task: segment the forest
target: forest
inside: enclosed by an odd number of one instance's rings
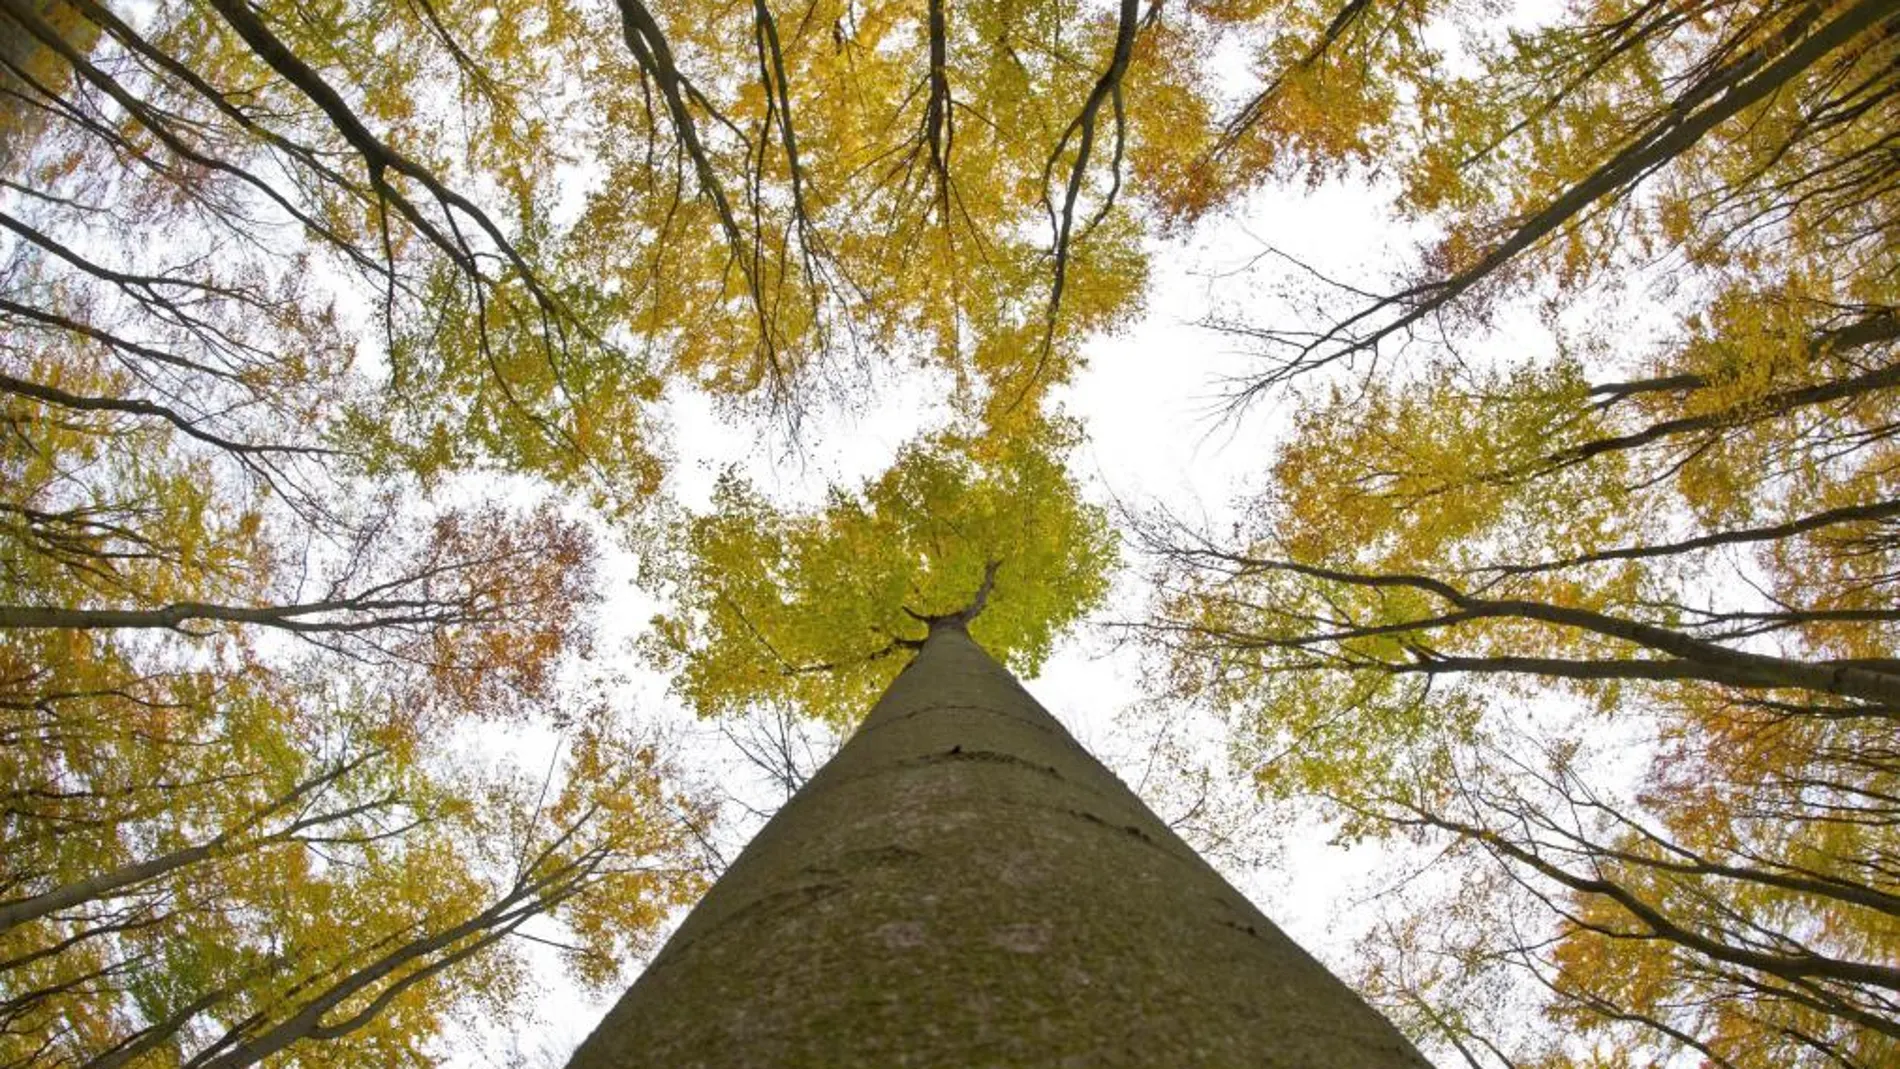
[[[969,634],[1031,687],[1053,665],[1125,680],[1098,723],[1129,747],[1104,759],[1201,853],[1239,874],[1298,847],[1382,858],[1381,890],[1326,962],[1445,1069],[1880,1069],[1900,1064],[1900,17],[1892,0],[505,0],[0,0],[0,1069],[562,1065],[568,1051],[480,1051],[481,1037],[535,1032],[550,1001],[619,993],[757,826],[849,733],[942,615],[982,602]],[[1212,502],[1139,487],[1101,459],[1123,449],[1220,460]],[[1095,405],[1121,368],[1196,404],[1177,420],[1155,394]]]

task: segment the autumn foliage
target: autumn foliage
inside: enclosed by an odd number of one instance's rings
[[[1240,170],[1237,181],[1375,167],[1397,177],[1395,209],[1436,231],[1396,289],[1332,288],[1334,314],[1318,323],[1222,324],[1259,347],[1261,367],[1237,403],[1293,388],[1305,402],[1238,539],[1217,539],[1158,515],[1143,525],[1166,588],[1144,630],[1170,660],[1173,692],[1207,701],[1244,725],[1264,790],[1318,802],[1348,837],[1411,841],[1440,854],[1438,893],[1417,890],[1365,944],[1367,985],[1404,1021],[1471,1065],[1604,1065],[1670,1061],[1727,1066],[1889,1064],[1896,1054],[1894,728],[1900,683],[1895,610],[1895,193],[1890,171],[1896,27],[1890,5],[1850,4],[1582,4],[1473,52],[1462,75],[1420,60],[1419,23],[1456,12],[1351,4],[1236,121],[1225,158],[1271,150],[1273,170]],[[1307,79],[1349,54],[1365,65],[1333,74],[1328,91],[1365,102],[1337,143],[1292,128]],[[1550,343],[1478,357],[1505,309],[1534,298]],[[1656,345],[1610,330],[1613,303],[1649,299],[1675,316]],[[1525,1025],[1527,1013],[1563,1026],[1559,1036]]]
[[[1202,702],[1262,795],[1327,817],[1344,837],[1413,844],[1444,861],[1362,946],[1364,987],[1405,1025],[1468,1065],[1889,1066],[1900,1056],[1896,450],[1900,377],[1900,19],[1889,0],[1578,0],[1531,14],[1481,0],[1136,0],[494,3],[0,0],[0,1065],[433,1064],[454,1022],[507,1019],[531,1003],[523,947],[553,944],[579,983],[608,986],[701,886],[709,805],[678,756],[592,665],[612,554],[629,552],[660,608],[637,649],[695,715],[851,725],[939,617],[982,602],[974,637],[1024,675],[1106,599],[1122,542],[1147,556],[1155,598],[1129,628],[1159,660],[1153,707]],[[1161,513],[1115,520],[1069,468],[1085,431],[1058,404],[1095,337],[1133,323],[1184,235],[1220,232],[1267,199],[1329,184],[1372,188],[1415,242],[1396,275],[1338,279],[1278,249],[1265,282],[1315,298],[1288,312],[1215,314],[1207,324],[1258,359],[1232,386],[1230,416],[1291,415],[1238,527],[1214,532]],[[882,471],[794,507],[732,469],[704,503],[680,502],[670,405],[689,393],[790,452],[812,413],[868,410],[898,381],[942,402]]]

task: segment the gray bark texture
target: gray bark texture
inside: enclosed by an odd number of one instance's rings
[[[955,625],[938,627],[840,752],[763,828],[577,1052],[568,1069],[850,1067],[1228,1066],[1420,1069],[1429,1065],[1393,1027],[1269,922],[1064,730],[1001,666]]]

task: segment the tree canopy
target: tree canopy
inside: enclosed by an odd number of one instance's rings
[[[890,468],[857,492],[832,486],[822,509],[794,514],[775,508],[744,480],[729,472],[718,483],[710,513],[690,520],[677,562],[664,575],[677,589],[675,612],[656,619],[647,647],[656,666],[677,672],[675,685],[690,706],[707,717],[738,712],[753,704],[786,703],[806,716],[845,726],[864,714],[927,634],[929,619],[967,612],[972,635],[1012,670],[1033,676],[1049,654],[1056,634],[1102,601],[1117,551],[1102,508],[1086,503],[1060,461],[1070,427],[1050,422],[1031,439],[969,439],[945,433],[903,447]]]
[[[1369,940],[1367,982],[1406,1019],[1472,1065],[1590,1064],[1685,1055],[1721,1066],[1883,1064],[1895,1055],[1893,729],[1900,670],[1894,651],[1895,208],[1890,170],[1895,16],[1878,4],[1583,5],[1475,51],[1468,76],[1429,62],[1417,31],[1443,13],[1352,4],[1238,116],[1216,161],[1260,153],[1283,174],[1375,166],[1396,179],[1396,208],[1434,233],[1399,286],[1383,293],[1307,273],[1334,301],[1310,323],[1217,324],[1256,345],[1263,363],[1236,403],[1292,387],[1305,403],[1237,537],[1219,538],[1156,514],[1142,526],[1166,587],[1143,630],[1170,657],[1173,687],[1241,718],[1266,790],[1318,799],[1352,836],[1411,837],[1462,861],[1438,909],[1457,901],[1456,924],[1401,919]],[[1308,78],[1360,101],[1349,138],[1311,139],[1290,124]],[[1527,295],[1538,301],[1549,348],[1475,357],[1500,311]],[[1649,298],[1677,317],[1658,345],[1606,329],[1605,301]],[[1555,1040],[1510,1018],[1528,1007],[1581,1037]],[[1238,185],[1271,172],[1238,167]]]
[[[1896,629],[1900,18],[1884,0],[1573,0],[1535,14],[1468,0],[1056,0],[526,3],[0,0],[0,1065],[433,1064],[452,1021],[522,1010],[529,947],[559,951],[579,984],[605,986],[704,885],[716,802],[654,703],[731,725],[755,714],[847,730],[938,619],[974,609],[972,635],[1014,672],[1032,676],[1084,618],[1112,611],[1159,661],[1142,714],[1198,704],[1262,797],[1332,819],[1343,835],[1443,857],[1362,943],[1362,983],[1406,1026],[1469,1065],[1889,1065],[1899,1045]],[[1074,469],[1085,436],[1149,433],[1089,423],[1068,395],[1096,341],[1147,316],[1154,277],[1195,273],[1191,238],[1242,232],[1264,204],[1315,188],[1361,188],[1411,246],[1349,277],[1273,241],[1198,342],[1248,350],[1227,414],[1287,424],[1228,526],[1121,507]],[[890,390],[929,394],[933,421],[814,501],[730,466],[703,501],[673,416],[695,394],[766,452],[797,453],[811,424],[878,409]],[[669,695],[616,685],[610,574],[627,557],[659,607],[636,646]],[[1145,562],[1149,605],[1109,601],[1126,546]]]

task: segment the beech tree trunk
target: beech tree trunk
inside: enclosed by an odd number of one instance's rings
[[[1065,731],[962,627],[933,625],[931,636],[844,747],[756,836],[572,1059],[569,1069],[728,1067],[1226,1066],[1420,1069],[1428,1064],[1392,1026],[1270,923]]]

